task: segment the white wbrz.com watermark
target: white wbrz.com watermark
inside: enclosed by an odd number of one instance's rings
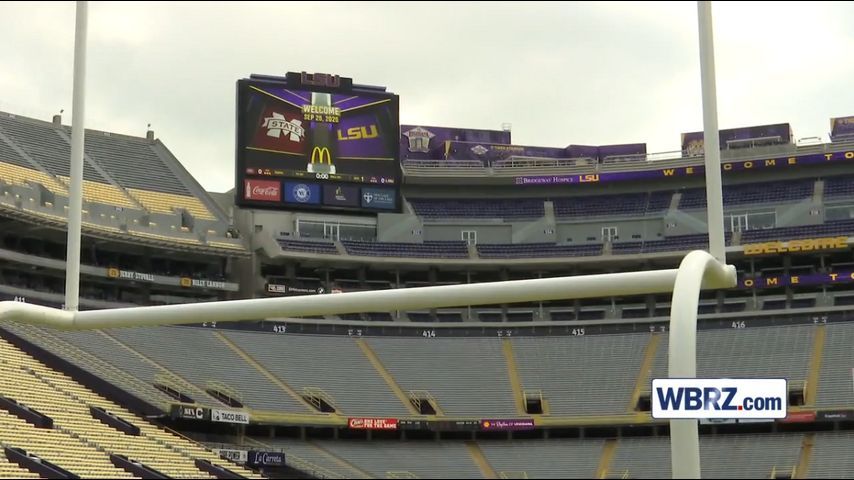
[[[785,418],[787,414],[788,398],[787,381],[783,379],[671,379],[653,379],[651,393],[652,417],[658,419],[776,419]]]

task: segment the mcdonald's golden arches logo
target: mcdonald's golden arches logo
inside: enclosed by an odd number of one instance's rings
[[[332,157],[329,148],[325,147],[313,147],[310,159],[310,163],[313,164],[318,163],[322,165],[325,161],[328,165],[332,166]]]

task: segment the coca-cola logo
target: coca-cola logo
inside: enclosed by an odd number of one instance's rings
[[[255,186],[252,191],[252,195],[263,196],[268,196],[277,195],[279,190],[276,187],[272,186],[265,187]]]
[[[281,200],[281,187],[280,183],[276,181],[258,180],[245,180],[245,197],[247,200],[266,201],[270,201],[277,202]]]

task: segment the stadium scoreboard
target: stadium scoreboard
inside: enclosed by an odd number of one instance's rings
[[[255,75],[237,81],[236,204],[242,207],[261,208],[369,211],[399,211],[399,186],[401,179],[399,144],[399,97],[381,87],[353,85],[352,79],[335,75],[290,72],[284,77]]]

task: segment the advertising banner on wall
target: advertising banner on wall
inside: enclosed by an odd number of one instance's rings
[[[326,293],[326,289],[323,287],[303,287],[284,284],[276,284],[268,283],[266,286],[266,292],[271,295],[305,295],[322,294]]]
[[[396,209],[396,190],[383,188],[370,188],[366,187],[362,188],[361,203],[362,208],[389,210],[393,210]]]
[[[511,132],[503,130],[489,130],[410,125],[401,125],[400,154],[400,159],[447,159],[446,147],[450,141],[509,145],[511,141]]]
[[[356,430],[396,430],[398,427],[398,420],[393,418],[348,418],[348,428]]]
[[[854,420],[854,410],[834,410],[830,411],[825,411],[817,412],[816,419],[820,421],[847,421]]]
[[[483,430],[504,431],[510,431],[531,430],[535,428],[535,424],[533,419],[485,419],[481,421],[481,427]]]
[[[831,135],[833,138],[840,137],[847,137],[854,136],[854,116],[848,116],[831,119]]]
[[[244,464],[247,462],[248,454],[247,450],[221,449],[214,449],[213,452],[223,458],[227,459],[233,462],[240,464]]]
[[[359,207],[359,188],[351,185],[337,184],[325,184],[323,187],[323,204],[332,206]]]
[[[659,180],[669,178],[688,177],[703,177],[705,170],[703,165],[693,165],[691,166],[631,171],[589,173],[566,175],[548,175],[511,177],[515,185],[544,185],[563,184],[608,183],[631,181]],[[814,165],[830,163],[854,162],[854,151],[835,152],[760,159],[756,160],[722,163],[722,169],[724,176],[729,172],[741,172],[775,170],[783,170],[800,166]]]
[[[737,145],[739,141],[746,141],[754,139],[774,139],[778,138],[781,143],[790,143],[792,138],[792,130],[788,123],[777,124],[719,130],[720,149],[726,149]],[[702,155],[704,151],[704,132],[691,132],[681,134],[682,151],[690,155]]]
[[[854,282],[854,271],[840,271],[838,272],[807,274],[791,275],[772,275],[740,278],[738,284],[740,288],[772,288],[790,286],[810,286],[849,283]]]
[[[562,148],[539,147],[515,145],[449,141],[446,145],[445,158],[449,160],[478,160],[487,165],[514,157],[557,158],[566,158],[566,149]]]
[[[102,273],[105,277],[117,280],[121,280],[150,283],[168,286],[179,286],[185,288],[198,288],[228,291],[238,291],[239,285],[235,283],[214,280],[190,278],[191,277],[171,277],[149,273],[126,270],[111,267],[102,269],[95,269],[96,273]]]
[[[258,451],[252,450],[248,452],[246,463],[251,466],[258,467],[281,467],[286,465],[284,452],[278,452]]]
[[[172,416],[176,418],[195,420],[210,420],[210,411],[206,408],[200,406],[190,405],[172,405]]]
[[[249,424],[249,415],[247,412],[240,410],[233,410],[211,409],[211,421],[215,422],[226,423]]]

